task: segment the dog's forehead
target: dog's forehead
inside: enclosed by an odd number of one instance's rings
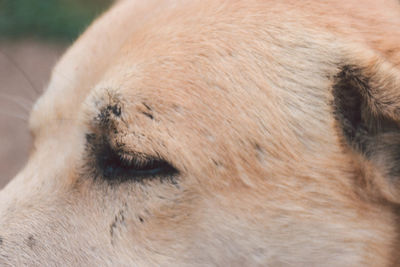
[[[325,37],[320,33],[317,37],[312,34],[314,26],[323,22],[316,20],[307,22],[307,16],[299,15],[310,11],[292,12],[302,7],[292,4],[290,16],[280,16],[281,12],[286,12],[287,6],[271,1],[254,1],[251,5],[234,1],[230,3],[222,4],[217,1],[152,1],[120,1],[113,9],[98,20],[77,42],[66,54],[54,70],[51,81],[45,94],[36,105],[31,120],[32,128],[65,118],[69,120],[78,117],[82,104],[89,94],[100,87],[106,88],[112,86],[127,93],[138,92],[156,96],[162,92],[177,97],[188,88],[198,88],[199,94],[191,89],[191,100],[195,96],[204,96],[210,101],[217,90],[205,92],[204,88],[209,89],[221,88],[230,94],[235,91],[232,85],[236,86],[238,91],[256,87],[265,89],[272,88],[269,93],[281,93],[277,88],[303,87],[325,88],[326,84],[315,78],[310,78],[311,73],[324,74],[325,69],[332,67],[325,63],[334,60],[329,58],[337,49],[331,44],[337,38]],[[314,9],[326,8],[322,3]],[[241,94],[241,99],[249,94]]]
[[[47,93],[38,101],[32,117],[33,129],[48,122],[78,119],[88,101],[95,101],[111,92],[122,94],[125,99],[134,103],[150,103],[164,109],[162,113],[167,114],[171,110],[193,110],[194,122],[208,121],[211,113],[216,120],[226,118],[227,114],[241,114],[243,121],[274,112],[269,118],[284,116],[288,112],[283,112],[276,100],[285,97],[280,89],[293,87],[293,76],[297,76],[296,87],[313,88],[327,86],[326,81],[307,79],[311,72],[320,73],[325,68],[331,67],[317,61],[324,59],[326,55],[320,57],[316,48],[318,41],[313,44],[298,31],[287,32],[285,27],[291,28],[289,21],[277,22],[271,13],[269,19],[264,19],[261,13],[253,16],[254,10],[237,12],[235,5],[222,13],[203,6],[192,8],[198,13],[190,12],[184,14],[185,8],[173,10],[168,14],[157,15],[151,20],[136,18],[132,20],[132,14],[126,10],[135,10],[134,1],[122,1],[122,3],[95,24],[84,37],[73,46],[55,69]],[[251,32],[267,20],[270,33],[266,34]],[[306,60],[302,54],[311,52]],[[116,32],[115,28],[123,28],[125,31]],[[275,33],[285,30],[285,36]],[[313,51],[305,51],[306,44]],[[296,40],[295,44],[288,43],[291,39]],[[240,32],[235,25],[240,22]],[[130,25],[130,31],[125,30],[126,25]],[[254,34],[253,38],[248,38],[248,34]],[[122,26],[114,28],[116,23]],[[183,113],[175,112],[176,116]],[[102,34],[97,34],[101,28]]]

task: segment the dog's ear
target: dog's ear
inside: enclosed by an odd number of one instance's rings
[[[363,60],[350,60],[348,64],[342,64],[334,78],[333,93],[333,102],[334,112],[339,128],[339,134],[344,142],[345,146],[350,147],[358,162],[363,165],[361,174],[367,187],[376,187],[373,191],[379,191],[381,196],[392,202],[400,203],[400,73],[394,66],[375,55],[365,54]]]

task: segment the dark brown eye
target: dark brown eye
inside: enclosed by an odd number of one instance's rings
[[[117,181],[121,182],[130,180],[135,181],[140,181],[145,179],[149,179],[157,177],[160,178],[170,178],[177,174],[178,172],[173,166],[163,159],[141,154],[129,154],[119,151],[118,152],[107,146],[97,152],[97,167],[100,171],[103,178],[109,181]]]

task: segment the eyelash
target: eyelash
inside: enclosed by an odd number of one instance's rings
[[[101,172],[103,178],[108,181],[117,181],[121,182],[131,180],[136,181],[140,181],[157,177],[162,178],[171,178],[179,172],[173,166],[163,159],[140,154],[134,155],[121,152],[117,152],[110,147],[107,147],[97,154],[97,167]]]

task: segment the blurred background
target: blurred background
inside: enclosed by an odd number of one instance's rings
[[[27,121],[32,104],[43,91],[49,79],[51,69],[68,46],[80,35],[96,16],[100,14],[111,5],[112,0],[0,0],[0,189],[23,167],[27,159],[31,140],[27,126]]]

